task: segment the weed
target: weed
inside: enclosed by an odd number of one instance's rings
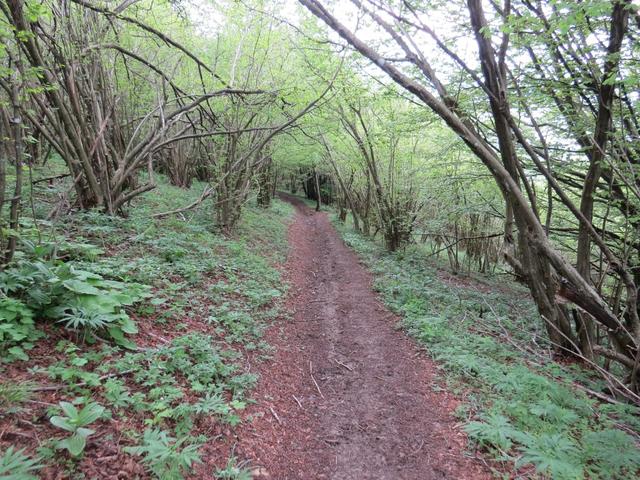
[[[24,449],[20,450],[14,450],[14,446],[10,446],[0,457],[0,478],[4,479],[19,480],[37,480],[38,477],[32,472],[34,472],[42,468],[38,458],[32,459],[28,457],[24,454]]]
[[[71,436],[57,442],[57,448],[65,449],[74,457],[81,455],[86,445],[86,441],[88,437],[95,433],[95,431],[85,427],[94,422],[105,414],[105,408],[95,402],[89,402],[79,410],[76,406],[68,402],[60,402],[60,407],[64,415],[51,416],[50,421],[51,424],[66,431],[71,433]]]
[[[28,401],[32,394],[33,385],[29,382],[23,383],[16,383],[9,381],[0,382],[0,407],[1,415],[10,414],[18,412],[20,409],[21,404]]]
[[[177,440],[171,437],[164,431],[157,429],[148,429],[144,432],[141,445],[133,447],[126,447],[125,451],[131,454],[142,456],[143,462],[149,471],[157,478],[165,480],[180,480],[184,477],[184,473],[190,471],[193,464],[201,462],[198,452],[201,445],[196,443],[189,443],[189,437],[183,437]]]
[[[242,463],[239,463],[235,456],[231,456],[228,460],[227,464],[224,469],[219,469],[215,474],[216,479],[234,480],[251,480],[253,476],[250,470],[243,467]]]

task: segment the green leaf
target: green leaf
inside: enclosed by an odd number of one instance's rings
[[[134,334],[138,333],[138,330],[134,322],[133,322],[128,316],[123,318],[120,322],[120,327],[122,331],[123,332],[129,334]]]
[[[65,439],[58,442],[58,447],[61,448],[67,449],[72,456],[76,457],[80,455],[83,451],[86,445],[86,437],[79,435],[73,435],[70,437]]]
[[[89,403],[79,412],[78,417],[78,425],[87,425],[95,421],[103,415],[105,411],[104,407],[97,403]]]
[[[54,416],[50,418],[50,423],[55,426],[59,428],[63,429],[67,431],[73,432],[76,430],[76,426],[69,422],[67,417],[58,416]]]
[[[81,427],[79,428],[78,428],[75,434],[86,438],[95,433],[95,431],[91,429]]]
[[[59,404],[64,413],[70,418],[77,418],[78,414],[78,410],[72,403],[63,401],[59,403]]]
[[[3,454],[0,454],[0,479],[9,480],[37,480],[38,477],[29,472],[41,469],[42,465],[38,463],[40,458],[31,459],[24,454],[24,449],[15,451],[13,446],[9,446]]]
[[[6,351],[15,359],[25,361],[29,360],[29,356],[24,352],[24,349],[18,346],[15,346],[10,348]],[[21,339],[26,337],[26,335],[24,335]],[[16,340],[15,336],[13,340]]]
[[[125,338],[123,330],[119,326],[109,327],[107,331],[117,344],[124,347],[133,350],[137,349],[135,343]]]
[[[83,294],[88,295],[100,295],[101,291],[88,283],[83,281],[77,280],[65,280],[62,285],[69,290],[75,293]]]

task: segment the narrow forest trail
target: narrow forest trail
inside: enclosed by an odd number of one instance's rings
[[[342,242],[325,213],[316,213],[295,197],[283,195],[284,199],[296,206],[296,217],[289,230],[290,252],[284,271],[291,285],[288,300],[294,319],[272,328],[267,340],[276,347],[273,361],[264,364],[256,394],[257,404],[253,413],[261,415],[243,431],[235,451],[238,457],[251,459],[253,465],[262,466],[253,471],[256,478],[357,480],[374,479],[481,479],[490,477],[486,468],[476,460],[463,456],[464,437],[452,413],[457,403],[449,393],[433,391],[434,366],[403,333],[394,329],[398,319],[384,307],[371,289],[371,276],[359,263],[355,254]]]

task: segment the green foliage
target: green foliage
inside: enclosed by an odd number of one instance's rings
[[[549,476],[554,479],[563,480],[575,480],[584,478],[584,460],[581,456],[582,452],[574,440],[564,434],[558,433],[552,433],[548,434],[542,434],[536,437],[530,437],[526,444],[518,449],[523,453],[515,465],[532,463],[539,472]]]
[[[32,385],[27,382],[18,383],[10,381],[0,382],[0,416],[7,414],[15,413],[20,410],[20,405],[30,399],[32,392]]]
[[[19,343],[34,338],[34,318],[48,318],[64,325],[67,329],[81,332],[83,336],[91,338],[95,334],[105,333],[119,344],[125,346],[134,345],[124,335],[137,333],[137,328],[125,310],[125,306],[130,306],[149,296],[148,288],[140,284],[120,282],[106,279],[96,273],[78,268],[71,263],[38,260],[32,261],[25,260],[0,273],[0,291],[8,297],[0,300],[0,340],[9,344]]]
[[[126,447],[125,452],[143,457],[143,462],[147,468],[156,478],[166,480],[180,480],[184,478],[184,474],[190,471],[194,463],[201,463],[198,451],[201,445],[196,443],[189,443],[190,439],[186,436],[177,440],[160,429],[147,429],[144,433],[141,445],[133,447]]]
[[[236,375],[237,366],[229,361],[237,358],[237,354],[231,351],[221,351],[211,337],[198,334],[189,334],[175,339],[171,345],[160,347],[151,352],[127,354],[113,365],[116,370],[130,372],[135,382],[149,389],[144,406],[153,416],[149,423],[160,424],[169,419],[178,420],[178,430],[188,432],[191,428],[191,418],[202,415],[216,415],[223,422],[235,425],[241,421],[236,412],[245,408],[245,403],[241,400],[245,392],[255,384],[256,376],[248,374]],[[141,405],[142,398],[131,395],[121,382],[111,380],[105,387],[105,393],[111,400],[124,406],[131,404]],[[183,390],[177,387],[176,377],[182,377],[190,391],[198,396],[199,400],[192,404],[183,402]],[[227,390],[234,398],[230,401],[226,401],[221,394]]]
[[[64,415],[53,416],[49,419],[51,424],[66,431],[71,433],[71,436],[57,442],[57,448],[65,449],[74,457],[80,456],[84,450],[87,438],[96,432],[95,431],[85,427],[105,415],[105,408],[94,402],[89,402],[79,410],[76,406],[71,403],[63,401],[59,403],[61,409]]]
[[[4,353],[5,361],[20,360],[27,360],[28,356],[25,351],[33,346],[33,341],[37,340],[41,335],[35,326],[33,311],[21,301],[11,298],[0,298],[0,352]]]
[[[495,286],[492,294],[480,289],[445,283],[438,274],[439,265],[430,263],[427,252],[421,246],[409,247],[405,253],[385,254],[382,246],[349,231],[336,222],[346,242],[356,250],[375,274],[375,288],[380,291],[387,305],[403,317],[402,326],[429,350],[430,354],[443,366],[451,389],[461,386],[466,391],[472,390],[464,417],[475,414],[475,418],[464,427],[469,437],[506,466],[534,465],[539,474],[549,478],[564,480],[589,478],[606,480],[634,478],[639,469],[640,453],[636,439],[616,427],[625,423],[628,428],[639,427],[633,406],[599,405],[571,385],[576,381],[586,382],[591,389],[603,387],[587,370],[562,368],[550,359],[538,368],[540,358],[526,355],[526,349],[513,348],[513,342],[527,344],[533,336],[539,344],[545,345],[545,335],[536,322],[529,321],[536,316],[534,306],[516,285],[505,291],[505,285]],[[485,277],[479,280],[485,286],[492,279]],[[510,342],[502,340],[509,334]]]
[[[219,479],[232,480],[251,480],[253,477],[250,470],[246,468],[239,464],[236,458],[233,456],[229,458],[229,459],[224,469],[217,470],[215,474],[215,478]]]
[[[502,452],[507,452],[513,447],[513,441],[523,434],[515,429],[507,417],[499,414],[492,413],[480,417],[482,421],[476,421],[470,422],[464,427],[469,436],[481,445],[489,447],[495,448]]]
[[[194,438],[194,428],[216,421],[232,427],[239,424],[257,376],[242,369],[244,350],[268,351],[261,337],[266,325],[280,313],[279,301],[285,288],[274,263],[283,259],[287,251],[287,223],[293,207],[275,199],[270,210],[248,205],[235,237],[225,238],[209,229],[211,220],[206,209],[194,210],[188,220],[171,217],[153,219],[150,214],[192,202],[204,186],[198,183],[192,191],[170,187],[160,175],[158,188],[133,206],[127,218],[110,217],[93,210],[68,217],[63,230],[56,233],[56,245],[33,241],[0,278],[13,325],[20,324],[21,315],[32,329],[17,345],[24,348],[37,341],[39,321],[49,319],[74,331],[83,342],[59,341],[49,360],[39,357],[33,375],[45,374],[67,398],[84,398],[87,403],[108,405],[118,425],[142,424],[148,433],[125,432],[149,472],[159,478],[179,478],[189,472],[197,456],[197,448],[206,438]],[[93,437],[87,431],[96,430],[92,423],[69,430],[74,412],[51,412],[61,428],[53,441],[44,440],[39,456],[57,468],[66,468],[70,476],[82,473],[84,462],[70,460],[55,447],[70,450]],[[117,343],[93,342],[91,337],[109,337],[108,327],[121,313],[157,326],[147,338],[147,331],[128,339],[143,342],[134,350],[122,348]],[[0,384],[0,408],[3,414],[20,409],[27,411],[38,408],[22,399],[40,399],[30,388],[18,392],[18,386],[4,382]],[[70,305],[82,307],[101,296],[120,302],[106,315],[97,315],[94,308],[63,308]],[[150,284],[155,294],[148,302],[133,301],[147,297],[149,289],[139,284]],[[95,449],[75,449],[79,457],[94,455]],[[74,406],[80,416],[82,406]]]
[[[84,355],[80,354],[80,348],[71,342],[63,341],[56,346],[56,351],[65,353],[64,359],[54,363],[44,370],[52,379],[59,379],[68,384],[71,390],[75,389],[74,383],[77,382],[86,386],[95,387],[100,385],[100,378],[94,368],[90,368],[90,364],[94,364],[98,363],[112,351],[108,347],[101,351],[88,353]]]
[[[24,454],[24,449],[16,451],[12,445],[0,456],[0,479],[13,480],[37,480],[38,476],[32,473],[42,468],[38,458],[32,459]]]
[[[604,478],[624,478],[640,471],[640,458],[637,447],[637,439],[618,429],[605,429],[605,430],[589,432],[582,437],[582,444],[587,456],[593,461],[585,468],[590,476]]]

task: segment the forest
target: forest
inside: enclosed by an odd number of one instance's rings
[[[640,2],[627,0],[0,0],[0,479],[439,479],[637,479],[640,469]]]

